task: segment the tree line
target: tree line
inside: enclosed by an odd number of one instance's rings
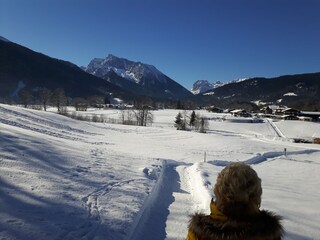
[[[64,90],[60,88],[56,89],[52,91],[46,88],[40,88],[32,94],[31,92],[26,89],[22,89],[19,93],[19,99],[21,104],[26,108],[34,104],[40,104],[43,110],[46,111],[49,104],[57,108],[58,113],[78,120],[98,122],[105,122],[109,121],[102,116],[93,115],[92,117],[79,114],[75,112],[68,112],[64,106],[68,106],[73,105],[76,111],[86,111],[89,106],[101,108],[110,103],[109,99],[105,98],[101,96],[92,96],[87,99],[77,97],[73,99],[67,97]],[[137,98],[134,102],[134,109],[126,110],[122,110],[118,120],[110,120],[111,123],[118,123],[127,125],[148,126],[153,123],[153,116],[152,111],[151,100],[144,98]]]
[[[73,106],[76,111],[86,111],[89,106],[101,108],[110,102],[108,98],[100,96],[91,96],[86,99],[78,97],[72,99],[66,95],[64,89],[58,88],[52,91],[46,88],[40,88],[35,91],[31,92],[26,89],[20,90],[19,95],[20,103],[26,108],[32,105],[36,104],[40,105],[43,110],[47,111],[48,105],[56,107],[59,113],[75,119],[87,121],[117,123],[126,125],[149,126],[153,124],[153,117],[152,110],[157,108],[155,102],[151,98],[143,97],[138,98],[133,101],[134,109],[126,109],[121,111],[118,119],[106,119],[102,116],[86,116],[72,112],[68,112],[64,106]],[[178,113],[174,122],[174,126],[179,130],[193,130],[205,133],[208,128],[208,120],[193,111],[189,116],[186,110],[183,111]],[[179,100],[175,101],[167,102],[172,108],[183,109],[194,107],[190,102],[183,102]]]
[[[101,96],[92,96],[87,99],[82,98],[78,97],[72,99],[66,95],[64,89],[58,88],[52,91],[46,88],[40,88],[32,93],[26,89],[22,89],[19,93],[19,102],[26,108],[31,105],[38,104],[42,107],[45,112],[49,104],[57,108],[58,112],[62,112],[62,107],[71,105],[74,106],[77,111],[86,111],[88,106],[103,107],[105,103],[108,103],[108,100]]]

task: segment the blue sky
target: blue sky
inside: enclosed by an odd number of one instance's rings
[[[64,0],[0,0],[0,35],[12,41],[52,57],[70,61],[80,66],[85,66],[95,57],[106,57],[109,53],[132,60],[151,64],[184,86],[190,88],[195,81],[201,79],[212,81],[225,81],[248,77],[270,77],[282,75],[320,71],[320,0],[219,0]]]

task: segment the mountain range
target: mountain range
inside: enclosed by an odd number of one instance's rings
[[[320,109],[320,73],[313,73],[290,75],[273,78],[260,78],[240,79],[227,83],[217,82],[211,83],[205,80],[200,80],[195,83],[192,89],[192,93],[151,65],[120,58],[110,54],[105,58],[96,58],[90,61],[87,67],[79,67],[72,63],[50,57],[27,48],[0,37],[0,99],[5,100],[17,96],[20,90],[24,88],[33,91],[45,87],[51,90],[58,88],[63,88],[69,97],[88,97],[94,95],[119,97],[124,100],[131,100],[145,96],[161,101],[172,100],[185,100],[192,101],[200,105],[215,105],[223,107],[230,107],[241,106],[241,103],[256,103],[281,104],[306,110]]]
[[[53,90],[57,88],[63,88],[69,97],[87,97],[93,95],[106,95],[111,93],[123,95],[127,93],[122,89],[102,79],[87,73],[77,66],[69,62],[49,57],[7,40],[0,39],[0,95],[2,98],[9,99],[15,95],[17,95],[17,91],[22,88],[25,88],[31,91],[35,91],[40,88],[44,87]]]
[[[209,91],[205,92],[199,95],[205,96],[205,100],[208,97],[217,104],[223,106],[237,105],[234,103],[245,102],[253,102],[257,104],[279,104],[306,110],[320,110],[320,73],[307,73],[305,74],[288,75],[272,78],[253,78],[236,81],[229,83]]]
[[[94,95],[106,96],[111,94],[119,96],[123,99],[134,99],[140,96],[146,96],[159,99],[169,99],[173,100],[187,98],[193,96],[190,92],[179,84],[162,73],[152,65],[145,64],[131,61],[111,55],[104,59],[93,59],[87,66],[81,68],[72,63],[47,56],[12,42],[0,36],[0,97],[3,99],[8,99],[14,96],[23,88],[33,91],[45,87],[52,90],[56,88],[63,88],[69,97],[86,97]]]

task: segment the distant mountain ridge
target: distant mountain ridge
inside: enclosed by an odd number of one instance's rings
[[[50,57],[9,41],[1,37],[0,42],[0,96],[4,98],[9,98],[19,93],[16,91],[25,88],[31,91],[35,91],[40,88],[44,87],[53,90],[57,88],[63,88],[68,96],[73,97],[85,97],[93,95],[100,95],[105,96],[110,93],[126,95],[127,92],[111,83],[87,73],[82,70],[76,65],[69,62],[53,58]]]
[[[155,67],[152,65],[136,62],[109,54],[105,59],[101,58],[95,58],[89,63],[87,67],[83,68],[85,71],[91,74],[104,79],[129,91],[139,94],[161,98],[177,99],[191,97],[192,95],[189,91],[179,84],[161,72]]]
[[[93,59],[87,67],[81,69],[73,63],[53,58],[39,53],[0,37],[0,99],[3,100],[18,95],[19,91],[24,88],[34,92],[43,87],[53,90],[57,88],[63,88],[69,97],[88,97],[93,95],[106,96],[113,94],[128,100],[132,100],[142,96],[147,96],[154,99],[173,100],[183,99],[192,101],[200,105],[217,105],[230,107],[241,106],[233,103],[245,102],[276,103],[307,110],[320,110],[320,73],[312,73],[282,76],[274,78],[259,78],[241,79],[226,83],[217,82],[212,84],[205,80],[197,81],[192,92],[199,94],[194,95],[189,91],[151,65],[141,63],[109,55],[104,59]]]
[[[207,92],[216,88],[224,85],[226,83],[223,83],[219,81],[214,82],[210,83],[209,81],[205,80],[197,80],[193,85],[191,92],[195,95],[200,94],[206,92]]]
[[[307,73],[305,74],[288,75],[272,78],[251,78],[229,83],[209,91],[202,93],[202,95],[218,100],[219,103],[223,105],[229,102],[239,102],[243,101],[248,102],[255,102],[283,104],[292,107],[302,108],[305,110],[314,110],[320,108],[320,73]]]
[[[183,99],[192,96],[189,91],[159,71],[154,66],[131,61],[110,55],[105,59],[93,59],[86,68],[81,68],[72,63],[50,57],[9,41],[6,38],[0,37],[0,97],[3,99],[9,99],[13,97],[17,97],[20,90],[25,89],[33,91],[44,87],[53,90],[57,88],[63,88],[68,96],[73,97],[86,97],[94,95],[107,96],[111,94],[121,95],[123,99],[128,99],[132,100],[138,97],[145,96],[161,99]]]

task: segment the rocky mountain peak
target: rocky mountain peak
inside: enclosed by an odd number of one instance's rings
[[[225,84],[219,81],[214,82],[210,83],[209,81],[205,80],[197,80],[193,85],[191,92],[196,95],[196,94],[200,94],[206,92],[207,92],[223,85]]]
[[[137,83],[142,83],[145,78],[153,79],[153,81],[159,81],[165,83],[167,77],[157,69],[154,66],[138,62],[131,61],[127,59],[118,57],[110,54],[104,59],[100,58],[94,58],[88,65],[86,69],[87,72],[99,77],[105,77],[111,70],[119,76]]]

